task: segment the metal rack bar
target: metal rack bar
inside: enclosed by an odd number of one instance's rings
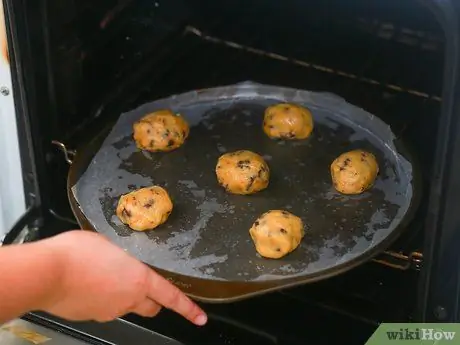
[[[401,270],[407,270],[412,269],[418,271],[421,269],[423,261],[423,254],[417,251],[414,251],[408,254],[392,251],[391,250],[385,252],[377,258],[373,259],[374,262],[396,269]]]
[[[431,95],[425,92],[419,90],[404,88],[403,86],[390,84],[385,84],[375,80],[364,77],[357,76],[357,75],[346,71],[338,70],[329,67],[290,57],[271,52],[266,51],[252,47],[240,44],[236,42],[224,40],[204,33],[199,29],[191,26],[187,26],[186,31],[187,33],[195,35],[207,41],[228,46],[235,49],[241,49],[253,54],[260,55],[273,59],[288,62],[300,66],[308,68],[312,68],[322,72],[333,74],[368,84],[380,86],[389,90],[403,93],[407,93],[414,96],[441,102],[442,100],[439,95]]]

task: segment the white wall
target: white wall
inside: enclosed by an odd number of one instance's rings
[[[25,211],[25,198],[23,184],[20,156],[16,123],[16,117],[13,98],[10,67],[8,61],[7,53],[4,16],[3,15],[3,2],[0,0],[0,47],[1,51],[0,62],[0,241],[19,218]],[[3,87],[7,89],[8,95],[3,95],[1,91]]]

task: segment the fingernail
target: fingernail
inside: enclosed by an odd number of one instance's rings
[[[206,325],[207,320],[207,316],[204,314],[200,314],[199,316],[195,318],[194,322],[196,325],[203,326],[205,323]]]

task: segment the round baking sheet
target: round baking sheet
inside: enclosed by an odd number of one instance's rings
[[[72,188],[72,192],[82,212],[95,230],[149,265],[185,276],[214,280],[247,282],[276,281],[298,277],[307,280],[309,276],[317,276],[335,269],[342,271],[345,266],[360,257],[386,250],[382,245],[388,237],[401,230],[400,226],[412,205],[414,187],[412,165],[395,144],[396,139],[389,126],[378,118],[334,95],[245,82],[240,84],[190,92],[146,104],[121,116],[83,174]],[[284,209],[302,218],[306,232],[300,246],[294,252],[279,260],[264,259],[258,255],[247,231],[259,216],[270,209]],[[270,186],[265,190],[250,196],[229,195],[218,185],[215,174],[215,167],[218,157],[224,153],[243,149],[257,152],[265,158],[271,170]],[[114,213],[120,195],[148,185],[160,185],[167,189],[174,203],[174,209],[167,223],[152,231],[134,232],[120,222]],[[147,113],[164,108],[180,113],[187,119],[191,127],[190,136],[182,147],[170,153],[149,153],[138,150],[132,138],[132,124]],[[330,164],[341,153],[358,148],[368,150],[376,155],[381,169],[373,189],[357,196],[344,196],[335,191],[331,183]],[[311,137],[303,141],[279,141],[270,139],[261,131],[265,107],[278,102],[288,102],[300,104],[310,109],[314,117],[315,127]]]

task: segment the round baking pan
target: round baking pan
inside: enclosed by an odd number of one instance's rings
[[[82,228],[99,232],[159,272],[195,299],[210,302],[228,302],[279,289],[320,280],[342,273],[368,260],[388,248],[406,226],[418,205],[420,182],[412,157],[406,152],[387,124],[378,118],[332,94],[311,92],[247,82],[240,84],[190,92],[146,104],[128,113],[122,114],[116,123],[79,149],[69,172],[69,197],[73,211]],[[278,260],[264,259],[257,254],[248,232],[254,221],[263,213],[271,209],[284,209],[302,218],[306,232],[301,244],[294,252]],[[166,223],[154,230],[143,232],[132,231],[118,220],[114,212],[120,195],[150,185],[160,185],[167,189],[174,203],[174,210]],[[253,195],[231,195],[218,185],[215,174],[217,158],[224,153],[242,149],[251,150],[263,156],[270,167],[270,183],[268,189]],[[182,114],[191,125],[190,135],[183,147],[168,153],[149,153],[138,150],[132,139],[132,124],[147,113],[166,108]],[[332,186],[329,168],[332,161],[343,152],[359,148],[375,153],[380,167],[380,172],[373,188],[359,195],[347,196],[337,193]],[[301,141],[270,140],[262,131],[263,114],[267,106],[280,102],[301,104],[311,110],[316,125],[311,137]]]

